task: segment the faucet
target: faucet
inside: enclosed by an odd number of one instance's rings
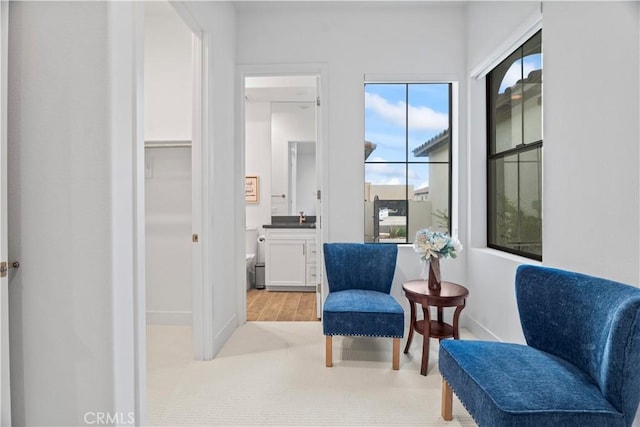
[[[299,222],[300,224],[304,223],[306,219],[304,213],[304,211],[301,211],[300,214],[299,218]]]

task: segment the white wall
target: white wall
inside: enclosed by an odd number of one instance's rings
[[[517,266],[529,260],[486,248],[486,118],[485,79],[469,78],[469,128],[467,146],[469,157],[469,191],[467,195],[469,211],[469,236],[466,243],[467,263],[467,286],[471,292],[465,311],[467,326],[479,337],[521,342],[523,339],[514,296],[514,276]],[[494,54],[523,24],[539,16],[539,2],[471,2],[468,7],[468,38],[467,42],[468,62],[468,74]]]
[[[145,153],[146,271],[146,299],[148,323],[165,324],[192,324],[191,203],[191,148],[146,148]],[[192,33],[168,2],[144,2],[145,34],[144,49],[145,141],[191,141],[192,129],[192,85],[193,79],[191,41]]]
[[[639,79],[640,71],[638,2],[587,2],[576,4],[567,2],[545,4],[543,37],[545,88],[544,120],[545,124],[543,229],[544,263],[638,285],[640,252],[639,239],[640,195],[638,163],[640,134],[638,124],[639,112]]]
[[[638,285],[639,229],[638,124],[638,86],[639,64],[638,2],[545,2],[542,22],[544,66],[543,261],[546,265],[584,272]],[[469,162],[470,174],[469,211],[468,284],[470,296],[466,311],[468,323],[477,335],[511,341],[523,341],[514,295],[514,274],[518,265],[535,261],[486,249],[486,169],[485,80],[471,79],[469,87]],[[539,2],[517,2],[509,3],[473,2],[469,4],[468,65],[470,71],[480,64],[508,39],[524,30],[523,24],[531,21],[539,12]]]
[[[147,322],[151,324],[192,324],[192,316],[191,219],[191,148],[147,148],[145,152],[146,172],[145,186],[146,236],[146,300]]]
[[[144,2],[145,59],[144,68],[145,75],[144,82],[145,95],[144,100],[145,113],[144,118],[145,140],[190,140],[192,131],[192,91],[193,73],[192,69],[191,32],[167,1]]]
[[[299,64],[313,63],[326,65],[328,79],[322,83],[328,87],[328,98],[322,100],[327,110],[328,133],[323,136],[327,155],[323,176],[328,178],[323,194],[330,210],[322,225],[328,228],[328,241],[363,241],[364,225],[364,169],[363,154],[364,132],[364,74],[406,79],[463,80],[465,64],[466,23],[463,4],[435,5],[416,3],[399,5],[391,3],[313,3],[297,2],[284,5],[270,4],[239,9],[237,19],[237,60],[240,65]],[[415,278],[420,272],[419,256],[410,247],[400,247],[399,265],[393,289],[394,295],[403,300],[400,283],[408,277]],[[443,275],[448,279],[464,283],[464,254],[453,263],[443,262]],[[465,200],[458,200],[462,210],[458,231],[464,239],[466,217]],[[458,111],[461,122],[460,137],[466,134],[465,113]],[[455,161],[464,161],[464,153],[459,151]],[[460,90],[462,105],[467,90]],[[461,179],[461,189],[467,184]]]
[[[245,175],[259,176],[259,204],[246,204],[246,226],[259,229],[265,224],[270,224],[271,218],[271,102],[246,102],[245,107],[245,138],[246,142],[245,157]]]

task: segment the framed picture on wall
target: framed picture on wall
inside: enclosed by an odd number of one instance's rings
[[[245,203],[259,203],[259,180],[258,176],[245,176]]]

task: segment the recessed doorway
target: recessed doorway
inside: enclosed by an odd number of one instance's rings
[[[258,197],[247,201],[245,211],[246,215],[247,305],[247,321],[293,321],[310,320],[317,321],[321,279],[317,274],[319,262],[307,255],[301,265],[291,265],[296,277],[289,283],[296,284],[289,289],[282,284],[287,280],[279,281],[276,289],[270,289],[270,267],[274,271],[273,258],[268,257],[268,227],[281,221],[289,220],[302,222],[309,218],[316,222],[320,215],[317,197],[319,186],[317,158],[319,91],[317,74],[244,76],[244,93],[245,175],[259,182]],[[300,240],[303,250],[316,251],[319,233],[305,231],[313,237]],[[288,275],[278,267],[280,277]]]

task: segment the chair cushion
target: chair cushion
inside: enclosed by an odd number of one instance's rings
[[[593,379],[584,372],[563,359],[525,345],[496,342],[444,340],[440,343],[439,358],[440,371],[479,426],[516,426],[521,427],[566,426],[622,426],[626,424],[623,417],[603,396]]]
[[[371,290],[353,289],[336,292],[332,292],[328,295],[323,308],[323,327],[324,335],[348,335],[402,338],[404,331],[404,311],[397,301],[388,294]]]

